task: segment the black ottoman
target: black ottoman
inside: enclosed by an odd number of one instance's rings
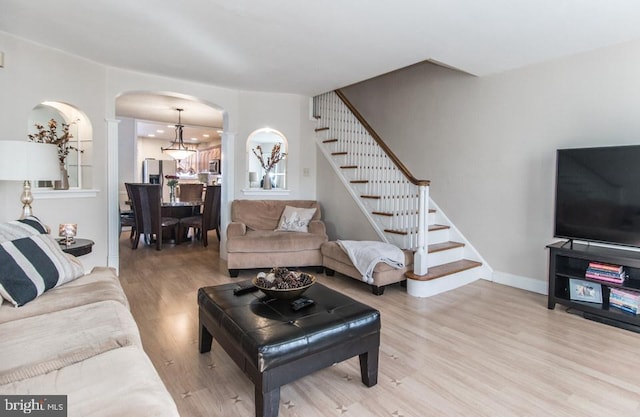
[[[380,336],[380,316],[379,311],[317,283],[303,295],[314,300],[315,304],[296,312],[291,309],[291,301],[271,299],[259,291],[239,296],[232,294],[238,284],[229,284],[200,288],[198,292],[200,330],[199,337],[199,348],[201,353],[211,351],[212,337],[217,341],[254,384],[256,417],[274,417],[278,415],[280,387],[301,377],[359,354],[362,382],[369,388],[377,383],[378,356]]]

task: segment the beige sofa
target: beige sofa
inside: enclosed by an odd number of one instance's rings
[[[322,267],[321,245],[328,240],[325,226],[321,218],[321,210],[317,201],[307,200],[234,200],[231,207],[231,221],[227,229],[227,237],[228,267],[230,276],[237,277],[240,269],[270,268],[276,266],[292,267],[313,266]],[[276,231],[282,214],[286,206],[307,209],[315,207],[316,211],[308,224],[308,232]]]
[[[177,408],[151,362],[143,350],[137,326],[128,308],[128,302],[117,277],[112,269],[96,267],[91,273],[52,289],[20,307],[15,307],[5,300],[0,306],[0,391],[0,395],[67,395],[68,416],[179,416]]]

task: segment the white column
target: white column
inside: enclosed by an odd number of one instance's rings
[[[105,119],[107,126],[107,177],[108,229],[108,241],[107,266],[114,268],[119,274],[119,237],[120,231],[119,210],[119,190],[118,179],[119,175],[118,164],[118,128],[119,120],[111,119]]]
[[[222,178],[221,201],[220,248],[220,258],[227,260],[226,239],[226,230],[230,220],[230,206],[235,197],[234,191],[235,189],[235,174],[233,170],[235,154],[235,133],[225,131],[221,135],[221,166]]]
[[[414,255],[414,273],[417,275],[426,275],[428,272],[427,260],[428,252],[428,226],[427,222],[428,210],[428,186],[420,185],[419,187],[418,228],[418,248]]]

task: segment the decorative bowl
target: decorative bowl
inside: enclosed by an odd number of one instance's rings
[[[266,288],[258,283],[258,277],[253,277],[252,283],[265,294],[270,297],[277,299],[289,300],[297,298],[301,295],[316,282],[316,278],[313,274],[308,274],[311,278],[311,283],[305,286],[288,289]]]

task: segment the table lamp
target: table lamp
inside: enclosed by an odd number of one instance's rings
[[[16,141],[0,140],[0,180],[7,181],[23,181],[23,192],[21,196],[21,201],[23,204],[22,218],[32,215],[31,203],[33,202],[33,196],[31,192],[31,180],[60,180],[60,167],[57,153],[58,149],[57,146],[51,144],[22,141]]]

